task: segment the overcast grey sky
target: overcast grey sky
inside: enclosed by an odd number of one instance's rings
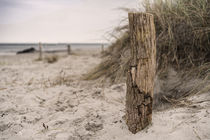
[[[138,8],[139,0],[0,0],[0,42],[55,42],[53,43],[60,42],[106,42],[105,37],[107,32],[109,31],[119,24],[121,18],[127,16],[127,13],[123,12],[118,9],[120,7],[134,8]]]

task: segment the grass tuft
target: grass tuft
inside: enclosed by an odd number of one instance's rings
[[[58,56],[56,55],[52,55],[45,57],[45,60],[49,63],[54,63],[58,61]]]

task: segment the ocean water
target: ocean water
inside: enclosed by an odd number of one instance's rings
[[[13,43],[13,44],[0,43],[0,55],[5,55],[3,54],[10,55],[8,54],[13,55],[17,53],[17,52],[25,49],[33,47],[34,48],[37,50],[39,50],[39,46],[37,42],[37,44],[30,43],[32,44],[27,43],[29,44],[17,44]],[[78,49],[101,49],[101,47],[103,44],[105,48],[106,47],[109,45],[107,44],[88,43],[84,43],[82,44],[76,43],[72,43],[71,45],[70,43],[72,51],[73,50]],[[63,51],[67,50],[67,45],[69,44],[64,43],[54,44],[44,43],[42,44],[43,48],[43,51]]]

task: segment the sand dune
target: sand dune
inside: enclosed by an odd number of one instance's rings
[[[103,85],[99,82],[93,81],[85,81],[81,80],[81,76],[98,64],[101,60],[99,56],[92,51],[84,53],[80,51],[75,55],[67,56],[63,54],[59,54],[59,58],[57,62],[50,64],[44,61],[34,61],[37,57],[36,54],[30,54],[14,56],[0,56],[0,139],[21,140],[55,140],[110,140],[114,139],[119,140],[148,140],[152,139],[161,140],[206,140],[210,139],[210,97],[208,93],[192,97],[191,101],[195,103],[191,107],[179,108],[175,108],[159,112],[154,111],[153,116],[153,124],[146,129],[134,135],[128,131],[127,127],[123,118],[125,111],[125,102],[126,86],[124,83],[111,86]]]

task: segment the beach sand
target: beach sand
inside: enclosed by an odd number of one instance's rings
[[[125,83],[110,86],[104,85],[97,81],[85,81],[80,78],[87,72],[95,66],[100,63],[101,59],[98,51],[85,51],[80,50],[69,56],[62,53],[58,54],[58,61],[54,63],[50,64],[45,61],[37,61],[38,54],[26,54],[10,56],[0,56],[0,139],[19,140],[109,140],[188,140],[210,140],[210,93],[206,93],[192,97],[193,107],[174,108],[163,111],[153,111],[153,123],[147,128],[135,135],[128,131],[124,118],[125,112],[125,101],[126,87]]]

